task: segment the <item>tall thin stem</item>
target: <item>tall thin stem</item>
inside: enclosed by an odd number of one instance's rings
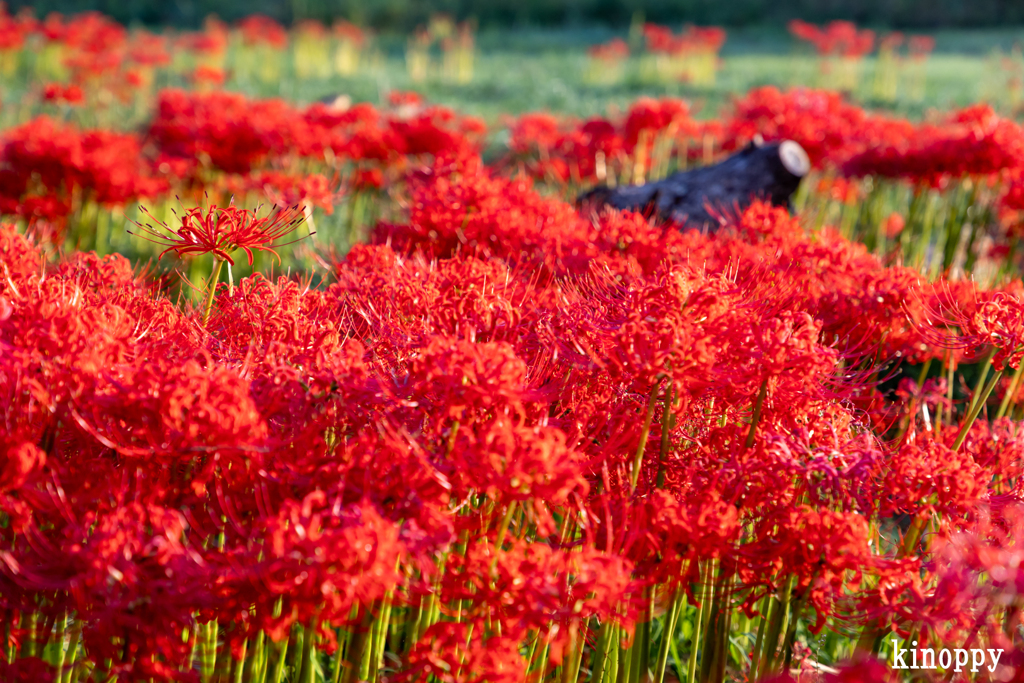
[[[1007,390],[996,415],[996,419],[1002,418],[1005,415],[1010,403],[1014,398],[1018,390],[1024,370],[1024,359],[1022,359],[1014,373],[1011,383]]]
[[[631,492],[634,492],[637,486],[642,463],[643,454],[645,450],[656,405],[655,401],[660,387],[660,380],[654,386],[649,397],[648,409],[646,413],[642,431],[634,459],[631,477]]]
[[[207,324],[211,315],[216,289],[224,262],[221,258],[214,257],[214,265],[210,280],[208,284],[208,292],[206,302],[204,308],[203,325]]]
[[[755,441],[756,431],[761,415],[764,401],[766,397],[768,381],[766,377],[763,381],[754,407],[750,427],[746,441],[745,447],[749,449],[753,446]]]
[[[989,382],[977,397],[977,401],[973,406],[965,420],[960,430],[952,447],[954,451],[959,449],[966,437],[968,432],[984,406],[989,396],[1003,374],[1003,371],[998,371],[992,377]]]

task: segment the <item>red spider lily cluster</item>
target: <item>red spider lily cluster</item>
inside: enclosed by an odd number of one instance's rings
[[[367,33],[346,21],[337,22],[331,30],[317,22],[304,22],[291,31],[267,15],[251,15],[232,27],[213,17],[208,18],[202,30],[162,34],[139,28],[127,29],[96,11],[67,16],[52,12],[43,19],[36,18],[28,7],[14,16],[0,5],[0,70],[7,77],[22,69],[48,85],[32,98],[41,103],[78,105],[85,101],[90,107],[90,113],[99,116],[117,103],[141,108],[151,103],[154,83],[185,80],[200,89],[216,89],[230,79],[248,81],[254,78],[267,82],[280,77],[280,63],[290,48],[294,48],[295,69],[300,78],[351,75],[358,63],[359,51],[367,41]],[[228,64],[228,48],[235,44],[240,56]]]
[[[657,74],[663,80],[680,80],[701,86],[713,84],[719,65],[718,55],[725,41],[726,31],[719,27],[706,27],[688,26],[679,34],[674,34],[670,28],[654,24],[643,24],[643,33],[648,53],[654,57]]]
[[[469,153],[479,147],[483,126],[480,122],[439,107],[423,107],[411,114],[385,111],[363,104],[339,113],[320,103],[301,110],[280,100],[249,100],[240,95],[218,92],[202,94],[170,89],[159,94],[157,113],[143,134],[118,133],[102,130],[82,130],[41,117],[0,135],[0,173],[5,178],[0,195],[0,213],[64,227],[69,216],[89,200],[107,206],[121,206],[141,198],[166,198],[177,195],[201,198],[204,192],[225,201],[236,193],[253,192],[282,206],[301,205],[332,211],[341,190],[377,186],[402,176],[424,155],[432,156],[444,150]]]
[[[0,277],[0,681],[58,681],[571,683],[899,680],[892,648],[977,649],[1001,654],[967,681],[1024,681],[1022,537],[1024,530],[1024,287],[1012,272],[1024,201],[1024,130],[981,104],[917,123],[867,111],[831,91],[765,87],[738,97],[719,119],[704,119],[683,99],[638,99],[623,116],[577,122],[534,113],[510,122],[508,150],[490,165],[481,156],[488,131],[480,121],[422,101],[416,93],[393,93],[388,106],[299,105],[223,92],[160,91],[153,118],[137,134],[82,128],[42,116],[0,135]],[[611,209],[582,214],[560,195],[594,183],[636,182],[724,155],[756,140],[797,140],[816,165],[805,216],[757,200],[710,235]],[[362,241],[340,257],[330,244],[309,246],[329,272],[218,279],[223,262],[274,250],[299,226],[363,196],[384,207]],[[144,200],[138,232],[175,256],[215,263],[202,304],[179,295],[167,277],[100,248],[98,211],[129,210]],[[14,49],[48,34],[74,48],[68,69],[124,69],[81,57],[133,39],[97,18],[36,20],[4,14],[0,42]],[[267,17],[252,17],[239,27],[248,50],[281,49],[290,35]],[[229,29],[215,23],[189,39],[194,51],[221,51]],[[985,242],[989,277],[961,278],[953,266],[980,254]],[[53,104],[74,105],[76,84],[45,86]],[[918,681],[956,680],[946,669],[913,671]],[[310,51],[325,34],[309,24],[299,29]],[[894,210],[889,196],[906,198],[908,211]],[[176,194],[186,206],[164,212]]]
[[[839,56],[851,58],[857,58],[869,54],[875,46],[875,33],[867,29],[862,30],[850,21],[833,21],[824,27],[820,27],[801,20],[791,20],[788,25],[790,33],[797,38],[813,45],[818,54],[825,56]]]
[[[591,47],[588,51],[589,56],[602,62],[615,63],[619,62],[629,57],[630,51],[628,44],[620,38],[615,38],[605,43]]]
[[[717,27],[705,27],[689,26],[677,35],[668,27],[648,23],[643,26],[643,33],[648,51],[656,54],[660,53],[678,56],[690,52],[708,52],[717,54],[725,42],[726,34],[723,28]]]
[[[998,116],[988,105],[976,105],[947,115],[938,121],[918,123],[864,110],[833,91],[798,88],[785,91],[766,85],[737,98],[721,119],[697,119],[685,100],[640,98],[621,120],[595,118],[579,123],[546,114],[527,114],[511,123],[510,160],[534,178],[552,182],[583,184],[605,179],[595,176],[597,156],[623,170],[645,154],[649,162],[654,146],[661,143],[667,156],[682,163],[704,157],[704,147],[709,143],[713,156],[738,149],[758,137],[766,141],[792,139],[804,146],[816,168],[851,178],[871,176],[904,180],[915,185],[942,186],[965,176],[987,177],[1013,172],[1020,164],[1024,132],[1015,121]],[[637,150],[639,137],[646,137],[647,150]]]
[[[152,83],[154,69],[170,65],[170,45],[167,37],[141,30],[130,33],[121,25],[96,12],[89,12],[66,18],[55,13],[40,21],[27,11],[12,17],[3,6],[0,10],[0,51],[9,68],[15,67],[26,50],[37,54],[33,68],[45,75],[71,83],[64,86],[54,83],[47,86],[43,95],[47,101],[66,101],[73,104],[81,102],[83,95],[106,91],[126,102],[138,88]],[[103,98],[98,98],[92,103],[99,104]]]
[[[1020,667],[1016,534],[1024,444],[1018,424],[1024,304],[1020,282],[985,291],[889,264],[830,229],[811,234],[786,211],[757,202],[715,235],[667,230],[633,213],[606,212],[592,218],[484,165],[470,146],[450,152],[416,140],[416,122],[390,122],[390,136],[433,161],[406,169],[407,210],[335,263],[329,285],[257,274],[211,291],[211,314],[173,301],[123,257],[75,251],[55,262],[10,224],[0,229],[0,425],[0,603],[6,626],[1,669],[6,681],[70,675],[76,680],[281,680],[614,681],[631,673],[663,680],[668,664],[706,680],[768,680],[814,663],[804,633],[832,632],[859,644],[837,654],[835,681],[886,671],[872,656],[894,637],[936,646],[992,647],[1008,653],[990,680],[1009,680]],[[152,132],[170,164],[202,145],[210,165],[242,173],[263,156],[296,153],[288,128],[261,139],[229,112],[222,136],[178,135],[170,99]],[[266,248],[292,226],[228,207],[186,213],[167,239],[168,249],[230,257],[230,248]],[[645,131],[687,111],[648,103],[631,113],[622,136],[638,146]],[[958,365],[982,360],[985,372],[967,397],[951,393]],[[899,359],[942,372],[903,379],[895,393],[885,385]]]
[[[137,136],[102,130],[81,130],[43,116],[21,126],[4,131],[0,151],[0,213],[19,216],[31,222],[42,220],[62,226],[77,204],[85,200],[107,205],[120,205],[145,197],[154,197],[167,191],[169,185],[144,162],[141,140]]]

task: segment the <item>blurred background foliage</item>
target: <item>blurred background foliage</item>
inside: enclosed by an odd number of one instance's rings
[[[865,25],[907,29],[985,27],[1024,23],[1024,0],[371,0],[16,0],[8,3],[12,12],[28,6],[39,16],[51,11],[71,13],[97,9],[124,23],[162,24],[196,28],[209,13],[230,21],[255,13],[262,13],[284,22],[310,18],[328,21],[339,17],[378,30],[408,31],[428,20],[430,16],[443,11],[460,20],[474,18],[482,27],[507,26],[574,26],[603,24],[620,27],[641,15],[645,20],[662,23],[686,22],[732,26],[782,24],[795,17],[815,23],[844,18]]]

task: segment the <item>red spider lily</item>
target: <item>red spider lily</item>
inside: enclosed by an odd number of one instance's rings
[[[798,20],[792,20],[789,24],[789,30],[797,38],[812,43],[819,54],[824,55],[838,54],[847,57],[860,57],[871,52],[874,45],[875,33],[869,30],[858,30],[854,23],[846,21],[834,21],[830,23],[823,29],[811,24]]]
[[[266,216],[260,218],[258,210],[240,209],[232,205],[224,208],[211,207],[205,211],[200,207],[188,209],[181,218],[179,228],[173,228],[155,218],[143,206],[142,210],[155,223],[137,224],[142,231],[141,236],[167,248],[159,256],[172,252],[180,256],[211,253],[219,259],[233,265],[232,252],[241,248],[246,254],[249,265],[253,265],[253,250],[259,250],[271,252],[280,260],[279,256],[273,247],[275,241],[294,232],[304,220],[304,216],[297,206],[282,210],[276,209]]]
[[[239,27],[246,44],[253,45],[267,44],[276,48],[284,48],[288,42],[288,33],[277,21],[265,15],[253,14],[239,22]]]
[[[588,49],[589,56],[595,59],[613,64],[621,61],[629,57],[630,53],[628,44],[620,38],[615,38],[603,44],[593,46]]]
[[[935,40],[933,36],[916,35],[910,37],[908,41],[908,46],[911,57],[915,59],[922,60],[926,58],[933,50],[935,46]]]
[[[342,19],[336,19],[332,27],[332,33],[341,40],[349,41],[360,47],[367,39],[367,35],[365,30],[349,22]]]
[[[134,136],[102,130],[79,131],[70,126],[56,123],[46,117],[40,117],[26,124],[6,131],[2,144],[0,176],[4,180],[0,195],[0,212],[24,217],[30,220],[44,219],[55,222],[63,222],[72,209],[73,197],[76,192],[86,193],[91,200],[108,205],[122,205],[134,199],[160,195],[167,187],[162,181],[149,175],[141,151],[140,141]]]
[[[193,83],[200,86],[207,84],[213,86],[223,85],[226,79],[226,75],[223,70],[204,65],[201,65],[195,69],[191,76]]]
[[[689,26],[676,37],[668,27],[648,23],[643,26],[643,32],[647,45],[647,49],[654,53],[664,53],[676,55],[689,52],[702,51],[717,53],[725,42],[726,34],[724,30],[718,27],[705,27]]]
[[[65,86],[55,83],[50,83],[45,86],[43,96],[45,101],[56,103],[65,103],[71,105],[76,105],[81,104],[84,100],[84,94],[82,89],[78,85],[72,84]]]
[[[952,114],[942,126],[924,125],[884,144],[876,145],[849,158],[843,165],[843,172],[849,176],[873,175],[894,178],[906,178],[912,181],[938,187],[949,180],[966,176],[986,176],[1018,167],[1020,157],[1024,152],[1024,131],[1014,122],[999,118],[988,106],[977,106]]]

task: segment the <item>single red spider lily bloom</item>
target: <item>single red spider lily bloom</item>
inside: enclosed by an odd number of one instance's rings
[[[178,255],[212,253],[216,258],[234,265],[230,254],[239,248],[245,251],[249,265],[253,266],[253,250],[268,251],[280,260],[280,256],[272,246],[274,242],[295,231],[304,219],[304,214],[297,206],[284,209],[276,209],[266,216],[258,216],[259,208],[252,210],[229,207],[212,207],[205,211],[200,207],[188,209],[180,221],[180,227],[174,229],[154,217],[144,206],[139,209],[155,223],[137,224],[144,232],[139,236],[166,247],[159,257],[173,251]]]

